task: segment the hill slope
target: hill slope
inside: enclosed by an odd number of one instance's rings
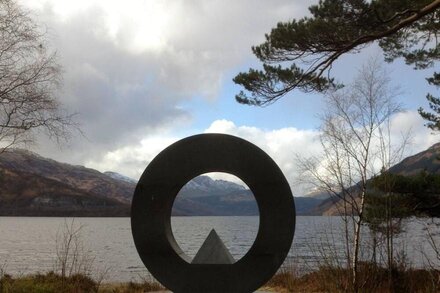
[[[10,149],[0,155],[0,215],[27,216],[120,216],[129,214],[130,206],[129,206],[133,185],[125,184],[95,170],[83,167],[60,163],[53,160],[47,159],[28,151],[16,149]]]
[[[429,173],[436,174],[440,174],[440,142],[432,146],[426,150],[406,158],[399,163],[390,168],[389,171],[396,174],[407,176],[415,175],[424,170]],[[337,215],[338,211],[336,207],[338,201],[335,197],[324,200],[320,205],[318,205],[312,213],[316,213],[324,215]]]
[[[390,168],[390,172],[397,174],[408,176],[409,175],[414,175],[424,170],[429,173],[436,174],[440,174],[440,142],[432,146],[426,150],[412,156],[406,158],[399,163],[394,166]]]
[[[129,203],[133,193],[134,183],[125,182],[121,180],[115,179],[94,169],[62,163],[50,159],[44,158],[32,152],[19,149],[10,149],[0,155],[0,169],[13,171],[19,174],[32,174],[64,184],[85,194],[94,194],[117,200],[123,203]],[[14,184],[19,186],[19,180]]]
[[[10,149],[0,155],[0,215],[85,216],[129,216],[130,204],[136,184],[135,180],[114,172],[106,172],[102,173],[93,169],[61,163],[50,159],[44,158],[34,153],[18,149]],[[258,215],[258,208],[251,191],[241,185],[223,180],[214,180],[207,176],[200,176],[195,178],[183,187],[176,199],[173,209],[173,215]],[[298,214],[305,214],[319,203],[316,199],[306,198],[296,198],[296,206]]]

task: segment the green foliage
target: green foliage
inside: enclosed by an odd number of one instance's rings
[[[364,217],[365,221],[373,232],[378,232],[382,234],[386,234],[387,230],[392,231],[393,234],[399,234],[401,232],[401,220],[412,215],[410,208],[405,203],[406,196],[396,193],[386,193],[378,191],[377,192],[368,194],[366,198],[366,205]]]
[[[357,53],[364,47],[374,42],[378,43],[384,51],[385,60],[390,62],[397,58],[403,58],[407,64],[413,65],[415,69],[423,69],[431,66],[440,58],[440,51],[437,44],[437,36],[440,28],[439,15],[440,0],[321,0],[319,4],[308,7],[312,16],[285,22],[281,22],[266,36],[266,40],[263,44],[253,47],[252,51],[263,64],[263,70],[250,69],[245,73],[240,73],[234,78],[234,82],[243,86],[248,93],[242,91],[236,96],[237,102],[254,105],[262,105],[273,102],[294,89],[298,89],[305,92],[316,91],[321,92],[335,86],[340,86],[329,76],[332,65],[339,57],[347,53]]]
[[[434,96],[430,94],[427,94],[426,98],[428,101],[431,112],[426,111],[422,108],[419,108],[418,111],[422,118],[428,121],[425,125],[429,128],[433,130],[440,131],[440,98]],[[440,73],[434,73],[433,77],[427,79],[428,83],[435,86],[440,87]]]
[[[258,70],[250,69],[248,73],[240,73],[233,79],[235,83],[240,84],[248,91],[253,92],[253,98],[247,97],[242,90],[239,95],[236,96],[236,99],[239,103],[259,106],[264,104],[266,102],[258,98],[260,96],[264,96],[268,95],[272,96],[281,97],[295,87],[300,88],[305,92],[319,91],[330,86],[334,81],[321,77],[317,78],[316,74],[306,75],[302,69],[293,64],[292,64],[290,68],[284,68],[280,66],[273,66],[266,64],[263,65],[264,71]]]
[[[406,176],[389,173],[386,172],[372,179],[369,186],[376,191],[370,195],[367,209],[373,215],[377,214],[371,210],[377,210],[377,213],[387,205],[387,201],[391,199],[393,215],[404,218],[414,216],[419,216],[440,217],[440,175],[432,174],[423,171],[418,174],[413,176]],[[380,217],[376,220],[380,221]]]

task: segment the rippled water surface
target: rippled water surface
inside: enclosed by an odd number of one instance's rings
[[[10,217],[0,217],[0,268],[11,274],[25,274],[53,270],[56,257],[56,250],[57,234],[62,233],[65,222],[71,223],[72,219],[56,218]],[[132,238],[129,218],[75,218],[75,225],[82,225],[81,236],[86,253],[94,258],[94,271],[98,272],[106,269],[110,269],[106,276],[106,281],[121,281],[138,280],[148,274],[137,253]],[[178,243],[185,253],[191,257],[195,255],[212,228],[216,230],[236,260],[243,256],[254,242],[258,229],[258,217],[172,217],[172,223],[173,233]],[[330,243],[333,250],[342,251],[342,240],[341,219],[337,217],[297,217],[296,231],[293,245],[288,258],[289,262],[302,262],[300,266],[309,267],[321,259],[322,243]],[[424,250],[429,252],[423,229],[423,223],[413,221],[408,224],[407,232],[402,238],[406,239],[404,247],[412,263],[420,264],[421,260],[420,251]]]

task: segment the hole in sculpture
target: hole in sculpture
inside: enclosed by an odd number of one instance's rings
[[[184,260],[194,263],[206,263],[229,264],[237,261],[246,254],[254,242],[259,229],[259,216],[258,205],[252,192],[244,182],[234,175],[218,172],[203,174],[192,179],[180,190],[173,204],[171,223],[173,235],[178,245],[188,258]]]

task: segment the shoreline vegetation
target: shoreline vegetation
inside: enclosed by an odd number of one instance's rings
[[[131,293],[165,291],[166,289],[154,280],[144,280],[140,282],[134,282],[108,283],[93,279],[85,274],[76,274],[64,277],[58,273],[48,272],[49,273],[13,277],[4,272],[0,278],[0,293],[31,292],[52,293],[59,292],[86,292],[109,293]],[[440,269],[414,269],[403,266],[395,268],[392,273],[392,277],[390,282],[387,269],[370,262],[362,262],[360,266],[359,274],[362,286],[362,292],[440,292]],[[288,269],[282,269],[264,286],[260,290],[272,292],[352,292],[346,287],[350,285],[350,270],[333,267],[321,267],[317,270],[303,275],[298,275],[296,270]]]

